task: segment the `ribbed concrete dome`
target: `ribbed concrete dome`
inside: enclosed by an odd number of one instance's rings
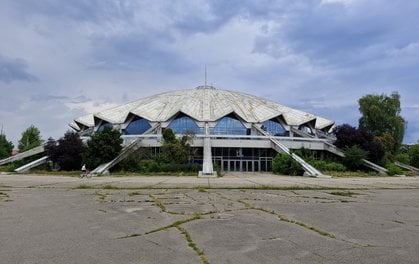
[[[275,117],[282,116],[287,125],[297,126],[311,121],[317,129],[322,129],[331,127],[334,122],[318,116],[284,106],[266,99],[240,92],[226,90],[216,89],[210,86],[202,86],[192,89],[167,92],[148,97],[116,107],[75,119],[76,124],[81,124],[90,127],[94,125],[94,120],[104,120],[111,123],[116,124],[124,123],[130,114],[136,115],[146,119],[152,122],[166,122],[180,111],[198,121],[216,121],[224,116],[233,112],[246,122],[253,123],[260,123]]]

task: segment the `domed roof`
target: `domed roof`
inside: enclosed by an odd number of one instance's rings
[[[334,123],[333,121],[298,110],[290,108],[263,98],[258,97],[241,92],[217,89],[210,86],[201,86],[194,89],[180,90],[167,92],[143,98],[129,103],[75,119],[76,124],[81,124],[87,126],[93,126],[95,119],[107,121],[116,124],[125,122],[129,114],[137,115],[152,122],[162,122],[167,121],[175,115],[181,112],[189,116],[198,121],[216,121],[224,116],[233,112],[245,121],[251,123],[260,123],[275,117],[281,116],[288,125],[298,126],[313,121],[317,129],[321,129],[331,127]]]

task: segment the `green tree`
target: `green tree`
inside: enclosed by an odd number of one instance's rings
[[[191,139],[192,139],[194,135],[190,134],[183,135],[182,137],[178,139],[170,128],[165,130],[163,133],[163,141],[161,151],[161,155],[163,162],[168,163],[183,164],[187,163],[190,157],[191,153],[191,148],[189,143]]]
[[[106,127],[100,132],[95,132],[87,142],[87,149],[83,156],[83,159],[89,169],[93,169],[102,164],[110,161],[118,155],[122,149],[121,145],[123,141],[121,138],[121,133],[117,130],[115,130],[110,127]]]
[[[363,159],[366,159],[368,156],[368,152],[363,149],[357,145],[356,145],[349,147],[344,150],[345,157],[344,158],[344,163],[346,167],[352,170],[356,170],[361,168],[363,164]]]
[[[21,136],[21,138],[18,143],[18,147],[20,152],[23,152],[41,145],[42,144],[41,135],[39,129],[32,125],[24,131]]]
[[[9,142],[4,134],[0,134],[0,159],[6,158],[10,156],[11,156],[12,151],[14,146],[10,140]]]
[[[387,132],[392,136],[395,142],[393,153],[395,153],[401,145],[402,143],[406,127],[406,122],[400,114],[401,111],[400,96],[396,91],[389,96],[384,94],[380,95],[367,95],[359,99],[359,109],[362,115],[359,121],[359,127],[367,130],[375,136],[381,136]]]
[[[60,138],[58,142],[51,138],[50,138],[45,146],[45,152],[51,161],[59,165],[60,169],[68,171],[73,170],[79,170],[82,164],[82,155],[86,148],[78,134],[74,132],[69,131],[65,133],[64,137]]]

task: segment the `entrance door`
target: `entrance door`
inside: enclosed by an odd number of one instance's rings
[[[228,165],[229,162],[225,160],[223,160],[222,165],[222,166],[221,170],[224,171],[229,171],[229,166],[228,168],[229,163]]]
[[[247,164],[247,171],[252,172],[253,172],[253,161],[248,161]]]

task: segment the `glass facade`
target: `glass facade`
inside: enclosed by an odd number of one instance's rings
[[[271,119],[264,122],[262,126],[262,129],[266,131],[271,135],[276,136],[287,136],[287,132],[283,126],[282,125],[282,124],[275,120],[273,120]]]
[[[151,126],[147,120],[142,118],[136,117],[138,118],[133,119],[125,129],[124,132],[124,134],[129,135],[137,135],[142,134],[146,131],[151,128]]]
[[[313,131],[310,127],[306,125],[302,125],[301,127],[300,125],[300,130],[304,131],[304,132],[309,134],[314,135]]]
[[[110,127],[111,129],[113,127],[111,123],[104,121],[102,121],[102,122],[98,128],[97,130],[98,132],[102,132],[106,127]]]
[[[190,117],[183,114],[182,114],[180,115],[179,115],[171,122],[167,128],[170,128],[176,134],[185,134],[190,131],[196,134],[202,134],[203,129],[198,126],[194,120]]]
[[[242,122],[232,115],[228,115],[220,119],[215,127],[211,129],[211,134],[220,135],[247,135],[247,131],[246,127],[242,124]]]

